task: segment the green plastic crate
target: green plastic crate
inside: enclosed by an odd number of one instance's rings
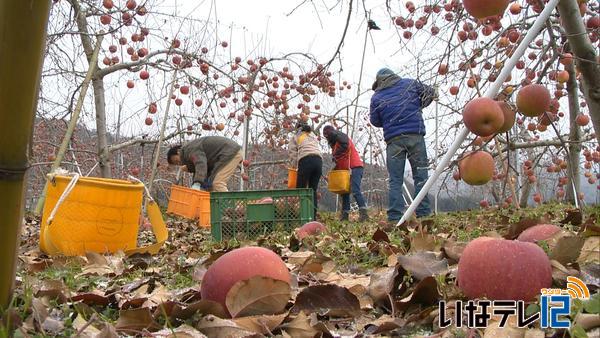
[[[313,194],[312,189],[292,189],[288,190],[271,190],[224,192],[211,192],[211,228],[212,236],[215,241],[220,241],[224,239],[237,239],[252,238],[262,235],[266,235],[277,230],[290,231],[313,219]],[[272,203],[260,204],[255,202],[268,197],[272,198]]]

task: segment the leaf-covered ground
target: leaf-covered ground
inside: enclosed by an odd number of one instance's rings
[[[185,219],[167,217],[170,239],[158,255],[108,256],[89,254],[85,257],[48,257],[38,250],[39,220],[29,217],[23,228],[13,308],[3,316],[17,336],[66,336],[97,337],[137,336],[174,337],[256,337],[265,336],[288,337],[354,337],[377,336],[420,337],[527,337],[598,336],[600,298],[596,290],[600,284],[600,208],[587,208],[583,214],[555,204],[531,209],[486,210],[444,214],[410,224],[407,231],[381,231],[383,213],[373,214],[371,223],[339,222],[331,215],[322,215],[328,232],[300,241],[290,234],[276,233],[250,241],[212,242],[209,231]],[[571,317],[574,324],[571,330],[497,328],[497,317],[486,330],[450,327],[442,330],[438,326],[438,301],[444,299],[452,307],[455,300],[466,299],[456,284],[457,262],[467,242],[481,236],[516,238],[524,229],[539,223],[551,223],[563,227],[561,234],[539,244],[552,259],[554,287],[566,287],[566,276],[573,275],[582,279],[596,296],[587,302],[576,301]],[[231,319],[219,304],[200,299],[200,284],[208,266],[223,254],[237,247],[257,245],[269,248],[282,257],[293,276],[290,290],[268,279],[249,279],[238,294],[241,304],[233,305],[239,315]],[[285,308],[270,314],[268,305],[261,309],[245,306],[258,291],[271,292],[272,306]],[[140,235],[141,242],[152,242],[152,233],[144,228]],[[533,302],[527,309],[536,309]]]

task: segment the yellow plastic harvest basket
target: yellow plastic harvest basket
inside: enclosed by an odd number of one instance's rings
[[[61,254],[69,256],[76,255],[83,255],[89,251],[101,253],[113,253],[122,249],[125,253],[150,251],[155,254],[169,235],[157,205],[152,200],[148,205],[148,214],[158,243],[148,248],[137,248],[137,240],[144,188],[143,183],[134,183],[129,181],[89,177],[82,177],[78,179],[73,189],[59,206],[51,223],[47,223],[49,216],[73,177],[61,176],[55,176],[50,179],[42,219],[40,235],[40,247],[42,251],[52,255]]]
[[[291,189],[295,189],[297,185],[297,175],[298,173],[297,169],[293,168],[288,168],[288,188]]]
[[[350,193],[350,178],[351,170],[330,170],[328,177],[328,190],[333,193],[340,194],[346,194]]]
[[[178,215],[186,218],[199,220],[198,224],[202,227],[211,227],[210,200],[210,193],[172,184],[171,187],[171,193],[167,210],[167,213]]]

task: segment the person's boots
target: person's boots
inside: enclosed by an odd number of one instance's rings
[[[363,208],[359,209],[359,222],[364,222],[369,221],[369,218],[368,211],[366,208]]]
[[[340,218],[340,221],[348,221],[349,219],[349,212],[347,211],[342,211]]]

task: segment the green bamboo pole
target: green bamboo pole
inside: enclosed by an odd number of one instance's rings
[[[90,65],[83,82],[81,88],[76,105],[74,109],[66,132],[61,145],[54,161],[50,169],[50,173],[54,172],[60,165],[68,148],[69,143],[77,125],[78,119],[83,106],[89,85],[97,68],[97,60],[103,38],[101,34],[97,40],[96,46],[94,52],[90,61]],[[37,202],[34,213],[36,215],[40,215],[43,209],[48,187],[48,182],[47,180],[42,192]]]
[[[23,205],[26,170],[28,166],[27,149],[35,115],[35,111],[41,72],[50,4],[50,0],[2,0],[0,4],[0,228],[2,232],[0,239],[0,309],[6,309],[10,304],[14,281],[17,245],[18,245],[23,213]]]

